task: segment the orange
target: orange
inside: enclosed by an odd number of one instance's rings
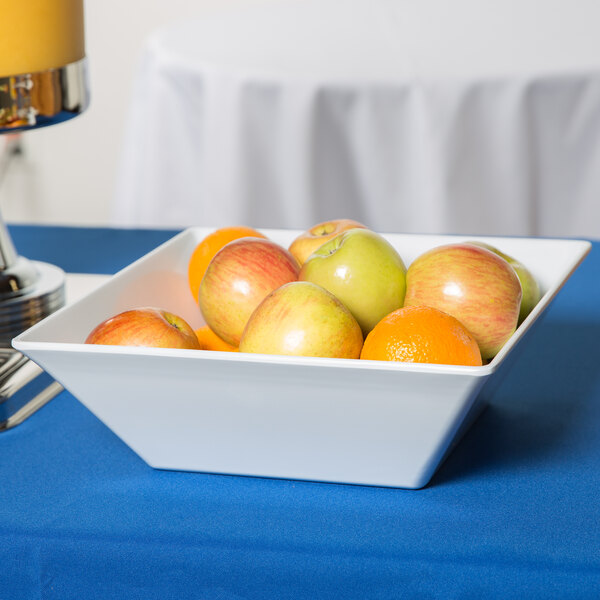
[[[482,366],[482,359],[478,345],[471,333],[455,318],[437,309],[425,306],[409,306],[395,310],[382,319],[366,337],[360,359],[476,366]]]
[[[223,340],[212,331],[208,325],[206,325],[196,330],[195,331],[201,350],[214,350],[232,352],[238,352],[238,348],[229,344]]]
[[[230,242],[243,237],[256,237],[265,238],[266,236],[251,228],[243,226],[232,226],[230,227],[220,228],[206,236],[195,248],[190,258],[188,265],[188,279],[191,292],[197,303],[199,287],[208,265],[216,253],[223,247]]]

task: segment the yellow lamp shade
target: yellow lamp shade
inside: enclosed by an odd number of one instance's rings
[[[83,11],[83,0],[1,0],[0,5],[0,77],[36,72],[61,67],[80,60],[85,56]]]

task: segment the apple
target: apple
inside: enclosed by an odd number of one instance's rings
[[[298,281],[283,285],[269,294],[253,312],[244,330],[239,347],[240,352],[301,356],[345,358],[359,358],[363,342],[362,330],[348,309],[335,296],[316,284]]]
[[[301,267],[299,280],[312,282],[328,290],[346,305],[361,327],[364,337],[386,315],[403,305],[406,286],[406,267],[401,257],[392,245],[382,236],[368,229],[355,229],[344,231],[318,248]]]
[[[186,349],[200,349],[200,345],[193,329],[183,318],[160,308],[150,307],[143,307],[122,312],[102,322],[95,327],[86,338],[85,343],[94,344]]]
[[[517,326],[522,294],[520,281],[512,267],[501,257],[487,249],[467,243],[456,243],[436,247],[422,254],[409,265],[406,278],[407,284],[405,306],[416,305],[430,306],[454,316],[470,331],[477,341],[483,358],[488,359],[494,357],[514,332]]]
[[[346,230],[354,228],[366,228],[366,226],[358,222],[351,219],[335,219],[317,224],[301,234],[293,240],[289,247],[289,251],[298,261],[302,265],[311,254],[324,243]]]
[[[518,324],[521,324],[535,306],[539,301],[541,296],[539,285],[532,273],[519,261],[510,256],[505,254],[496,248],[486,243],[477,241],[469,241],[468,243],[474,244],[485,248],[493,252],[507,261],[514,269],[520,281],[522,288],[522,296]]]
[[[251,314],[264,298],[275,289],[286,283],[298,280],[299,266],[296,260],[287,249],[268,239],[246,237],[230,242],[215,254],[208,266],[199,288],[199,305],[205,321],[218,336],[230,345],[238,346],[245,326]]]

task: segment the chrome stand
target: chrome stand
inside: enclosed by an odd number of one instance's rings
[[[65,275],[62,269],[50,264],[37,261],[31,261],[17,254],[2,217],[0,215],[0,348],[10,347],[12,338],[64,305],[65,299],[64,281]]]
[[[5,355],[0,368],[0,431],[21,422],[47,402],[32,401],[16,404],[11,410],[9,401],[22,386],[17,381],[29,382],[30,378],[22,376],[21,368],[32,369],[27,360],[10,347],[14,337],[64,305],[65,301],[65,273],[59,268],[51,264],[26,259],[17,253],[5,224],[0,215],[0,354]],[[40,72],[20,74],[0,77],[0,133],[9,133],[43,127],[62,122],[76,116],[85,110],[89,104],[86,59],[74,63]]]

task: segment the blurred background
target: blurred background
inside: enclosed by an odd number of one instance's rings
[[[56,127],[32,131],[21,136],[22,153],[10,159],[10,167],[0,167],[0,201],[3,216],[7,222],[51,223],[93,225],[110,223],[118,169],[134,78],[146,38],[154,31],[168,24],[191,18],[202,18],[217,12],[251,4],[254,0],[171,0],[167,3],[161,0],[104,0],[100,2],[84,0],[86,42],[92,99],[89,109],[75,121]],[[14,139],[3,137],[0,144],[15,150]],[[1,164],[7,163],[5,148]]]
[[[0,204],[6,222],[155,227],[220,226],[240,223],[261,227],[307,228],[320,220],[341,217],[355,218],[380,231],[499,234],[600,238],[600,40],[593,28],[600,20],[600,4],[591,0],[501,2],[465,0],[381,1],[197,0],[105,0],[101,2],[85,1],[86,47],[90,70],[91,106],[80,118],[59,126],[0,138]]]

